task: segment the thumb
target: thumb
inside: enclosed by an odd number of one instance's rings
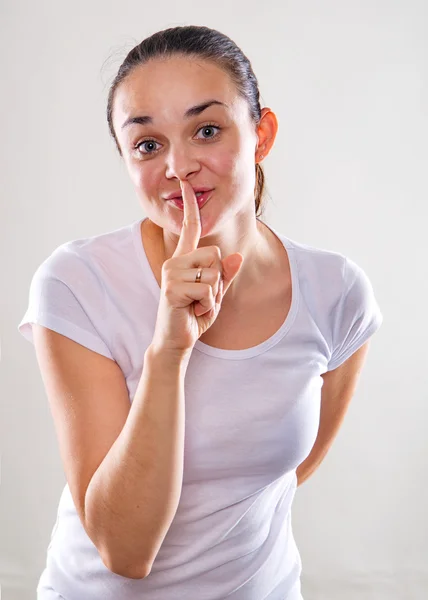
[[[234,253],[222,260],[223,274],[223,296],[240,270],[243,263],[244,259],[243,255],[239,253]]]

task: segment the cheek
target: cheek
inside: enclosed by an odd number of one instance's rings
[[[212,172],[225,187],[229,192],[231,197],[247,197],[252,195],[254,191],[256,179],[255,174],[255,162],[252,162],[253,158],[249,150],[242,148],[231,148],[227,149],[223,147],[220,153],[210,155],[209,167]]]
[[[211,157],[211,168],[217,175],[226,180],[229,180],[229,184],[237,187],[241,187],[243,178],[248,176],[248,159],[242,149],[236,148],[224,148],[223,146],[221,152],[217,153]]]
[[[218,176],[222,178],[227,178],[234,174],[233,173],[235,169],[236,159],[236,153],[229,150],[221,149],[223,150],[212,154],[209,157],[210,169]]]
[[[144,169],[140,163],[136,162],[128,165],[128,172],[131,180],[135,188],[142,190],[145,194],[149,195],[151,194],[151,190],[158,189],[158,184],[160,175],[160,171],[155,168],[147,168],[146,164]]]
[[[151,195],[159,190],[159,182],[162,178],[160,177],[160,173],[155,169],[146,168],[145,170],[141,169],[139,173],[138,184],[141,189],[145,191],[147,195]]]
[[[137,163],[133,161],[127,161],[126,165],[128,173],[129,176],[131,181],[135,187],[140,187],[141,179],[141,169],[139,168]]]

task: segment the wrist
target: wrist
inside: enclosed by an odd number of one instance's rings
[[[151,343],[146,350],[144,359],[154,365],[158,365],[165,369],[172,369],[176,368],[180,370],[187,368],[192,351],[192,349],[186,351],[167,348],[159,346],[155,343]]]

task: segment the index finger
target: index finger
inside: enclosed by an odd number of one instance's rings
[[[184,213],[181,232],[178,244],[174,253],[173,256],[181,255],[195,250],[198,246],[201,234],[201,228],[200,211],[196,196],[191,185],[188,181],[184,180],[180,182],[182,192]]]

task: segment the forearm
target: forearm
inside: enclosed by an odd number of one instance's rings
[[[139,579],[147,575],[177,510],[182,487],[184,448],[184,382],[187,362],[176,361],[174,357],[157,353],[152,354],[150,349],[146,352],[144,367],[127,420],[120,434],[91,480],[86,495],[86,515],[91,536],[108,568],[122,576]]]
[[[318,467],[320,463],[314,463],[311,461],[309,462],[307,458],[296,470],[297,480],[297,487],[306,481],[313,473]]]
[[[298,466],[296,470],[297,480],[297,487],[306,481],[317,469],[320,465],[324,459],[327,453],[330,446],[326,443],[322,443],[320,438],[317,438],[312,450],[306,459]]]

